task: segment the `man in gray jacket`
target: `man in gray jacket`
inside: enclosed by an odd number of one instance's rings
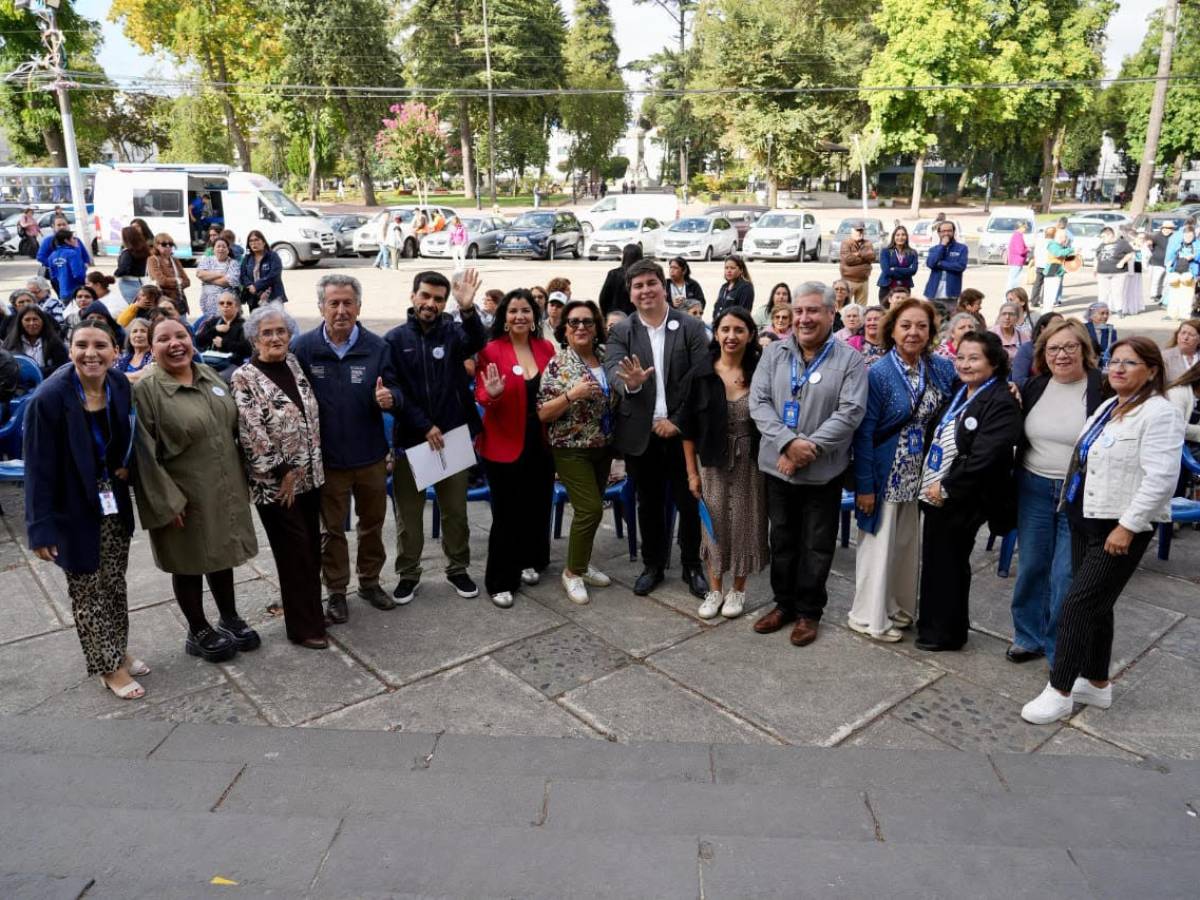
[[[820,282],[804,282],[793,290],[793,336],[771,344],[765,351],[752,379],[750,399],[751,414],[761,435],[758,467],[767,475],[767,502],[771,533],[771,584],[776,607],[758,620],[753,629],[762,634],[775,632],[794,621],[790,642],[799,647],[814,642],[827,600],[826,583],[836,546],[843,475],[849,464],[851,440],[865,413],[868,388],[867,371],[861,353],[831,336],[836,306],[833,291]]]

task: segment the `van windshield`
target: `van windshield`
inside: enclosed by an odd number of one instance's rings
[[[277,190],[266,190],[262,192],[263,198],[280,212],[282,215],[290,217],[294,216],[301,217],[309,215],[285,194],[281,191]]]

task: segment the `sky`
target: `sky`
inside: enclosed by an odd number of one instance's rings
[[[610,0],[622,65],[649,56],[666,44],[674,42],[674,29],[670,17],[652,3],[635,7],[633,0]],[[172,64],[143,54],[126,40],[119,26],[106,21],[110,4],[104,0],[76,0],[75,7],[83,16],[102,21],[104,45],[99,55],[100,61],[107,72],[129,75],[159,74],[169,76],[173,70]],[[1111,75],[1116,74],[1124,57],[1138,48],[1146,33],[1148,14],[1163,5],[1162,0],[1119,0],[1119,8],[1110,21],[1105,56],[1106,72]],[[561,0],[569,17],[573,6],[573,0]]]

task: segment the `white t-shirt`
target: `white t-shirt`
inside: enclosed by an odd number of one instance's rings
[[[1062,384],[1052,379],[1048,383],[1042,396],[1029,412],[1024,423],[1025,435],[1030,445],[1024,457],[1023,467],[1035,475],[1054,480],[1063,480],[1067,473],[1072,452],[1086,421],[1086,400],[1087,378],[1074,383]]]

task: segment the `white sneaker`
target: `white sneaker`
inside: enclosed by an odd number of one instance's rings
[[[721,613],[723,617],[732,619],[742,615],[744,610],[745,598],[745,592],[731,591],[727,596],[721,609]]]
[[[906,629],[912,626],[914,622],[912,615],[902,609],[898,609],[891,617],[894,626],[899,629]]]
[[[1050,724],[1061,719],[1069,717],[1073,710],[1073,702],[1071,697],[1065,697],[1048,683],[1039,696],[1022,707],[1021,716],[1024,720],[1033,724]]]
[[[706,595],[698,610],[698,615],[703,619],[711,619],[717,616],[722,607],[723,597],[719,591],[709,591]]]
[[[562,583],[565,591],[569,599],[574,603],[581,605],[586,605],[591,601],[583,578],[580,577],[568,576],[564,570],[562,577]]]
[[[540,574],[536,569],[530,568],[526,568],[521,571],[520,577],[522,582],[527,585],[536,585],[540,580]]]
[[[612,582],[610,577],[589,565],[586,571],[581,577],[586,584],[597,587],[606,587],[610,586]]]
[[[868,626],[860,624],[851,619],[847,619],[847,624],[850,629],[873,640],[892,643],[901,641],[903,636],[901,632],[895,627],[890,627],[881,633],[875,633],[871,631]]]
[[[1074,683],[1071,693],[1071,701],[1094,706],[1103,709],[1109,709],[1112,703],[1112,687],[1111,682],[1106,686],[1102,688],[1095,687],[1088,679],[1078,676]]]
[[[512,593],[507,591],[503,591],[491,596],[491,600],[495,606],[504,609],[512,607],[514,602],[514,598]]]

